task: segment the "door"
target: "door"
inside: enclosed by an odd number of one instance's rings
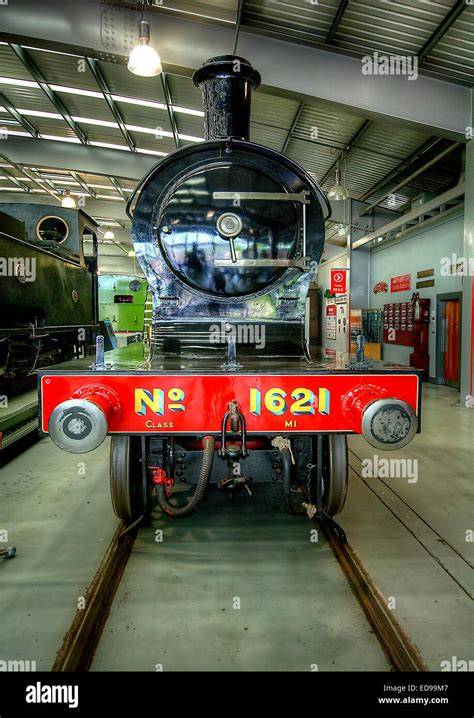
[[[461,334],[460,330],[461,314],[461,302],[460,293],[445,295],[438,295],[437,299],[438,327],[437,375],[438,382],[456,388],[460,388],[460,346]]]

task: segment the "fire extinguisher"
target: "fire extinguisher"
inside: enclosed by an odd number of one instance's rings
[[[413,307],[413,312],[414,320],[420,320],[421,316],[421,306],[420,302],[419,293],[413,293],[411,301],[412,301]]]

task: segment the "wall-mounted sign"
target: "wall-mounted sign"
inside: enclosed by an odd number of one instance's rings
[[[465,260],[460,260],[456,262],[452,262],[447,269],[447,274],[449,275],[462,276],[464,272],[464,266]]]
[[[336,338],[336,317],[334,316],[327,316],[326,321],[326,339],[330,339],[335,340]]]
[[[347,269],[331,269],[331,294],[345,294],[347,291]]]
[[[434,287],[435,285],[435,281],[436,280],[433,279],[429,280],[417,281],[416,284],[416,289],[428,287]]]
[[[391,292],[397,292],[409,290],[411,289],[411,274],[402,275],[395,277],[391,278]]]
[[[374,294],[386,292],[388,292],[388,285],[387,283],[382,281],[383,282],[379,282],[374,286],[373,290]]]
[[[417,272],[417,277],[418,279],[426,277],[430,277],[434,276],[434,267],[430,269],[422,270]]]
[[[326,339],[335,340],[336,338],[336,327],[337,307],[333,298],[326,305]]]

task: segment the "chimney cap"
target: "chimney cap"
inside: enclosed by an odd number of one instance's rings
[[[205,81],[213,77],[219,76],[241,78],[251,82],[253,88],[258,87],[261,81],[261,77],[259,72],[253,68],[249,61],[239,56],[229,55],[223,55],[211,58],[204,63],[193,75],[193,82],[198,87]]]

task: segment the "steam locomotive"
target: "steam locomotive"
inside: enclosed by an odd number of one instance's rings
[[[347,434],[362,434],[376,449],[397,449],[407,444],[419,430],[421,380],[418,370],[340,359],[335,362],[310,355],[305,335],[305,308],[310,282],[323,250],[325,220],[331,211],[322,190],[308,173],[285,155],[249,141],[251,91],[260,84],[260,75],[244,58],[222,55],[209,60],[194,74],[194,84],[202,90],[205,112],[206,141],[181,148],[159,162],[138,185],[129,202],[134,249],[152,293],[153,311],[150,354],[141,366],[96,366],[95,370],[40,371],[41,427],[61,449],[78,453],[91,451],[111,435],[110,477],[113,508],[117,516],[131,523],[149,510],[153,487],[162,511],[175,518],[191,515],[202,501],[211,482],[230,495],[254,493],[261,481],[279,481],[286,506],[291,513],[313,510],[331,518],[343,509],[348,481]]]

